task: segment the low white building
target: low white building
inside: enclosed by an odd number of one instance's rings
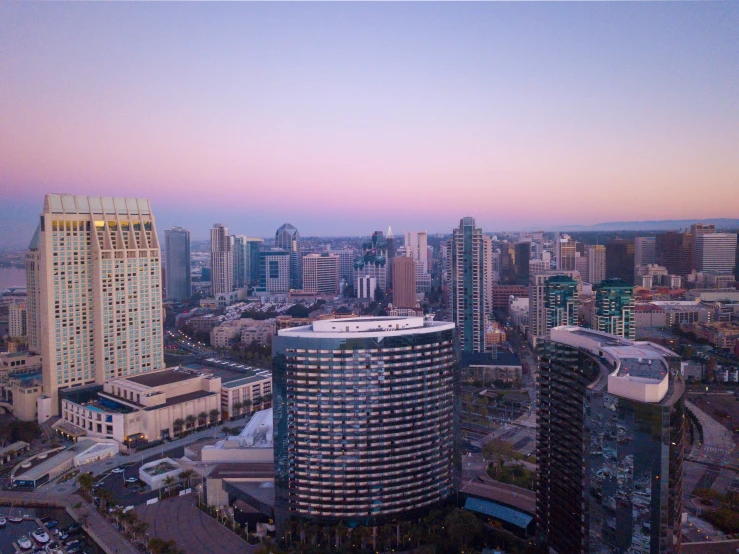
[[[139,479],[151,487],[152,491],[168,486],[166,481],[170,477],[178,481],[183,469],[178,463],[170,458],[164,458],[142,465],[139,471]]]
[[[273,462],[274,458],[273,427],[273,411],[272,408],[255,413],[247,425],[238,436],[233,436],[218,442],[214,445],[202,447],[201,458],[202,462],[207,463],[233,462],[238,463]]]

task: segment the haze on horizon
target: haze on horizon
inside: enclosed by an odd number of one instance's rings
[[[213,222],[224,222],[232,233],[266,237],[287,220],[305,236],[368,235],[375,229],[447,231],[471,214],[486,231],[615,221],[739,217],[739,4],[731,3],[34,3],[0,3],[0,153],[0,247],[28,244],[46,192],[150,197],[160,229],[180,224],[202,239]]]

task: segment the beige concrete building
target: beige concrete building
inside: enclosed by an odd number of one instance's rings
[[[10,337],[23,337],[27,336],[27,305],[23,302],[12,302],[9,306],[8,332]]]
[[[28,299],[28,327],[29,349],[43,356],[43,391],[51,397],[53,409],[57,411],[58,390],[87,384],[102,383],[111,379],[163,369],[162,298],[160,246],[149,201],[143,199],[77,196],[53,194],[46,196],[38,227],[31,242],[26,260]]]
[[[310,254],[302,257],[303,290],[309,293],[321,293],[331,295],[337,295],[339,291],[339,256],[331,254]]]
[[[113,439],[124,445],[134,446],[162,438],[173,437],[187,431],[203,427],[212,421],[211,410],[220,413],[221,378],[184,368],[174,368],[142,375],[112,380],[104,384],[102,389],[88,396],[88,400],[73,401],[71,394],[62,400],[62,418],[55,426],[72,427],[92,437]],[[195,418],[188,423],[188,416]]]
[[[272,388],[272,374],[267,370],[257,370],[252,371],[244,377],[224,383],[221,388],[221,410],[224,419],[229,419],[239,415],[253,412],[271,406]],[[241,408],[237,407],[241,403]]]

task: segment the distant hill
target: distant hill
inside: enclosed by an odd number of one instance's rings
[[[715,224],[717,229],[739,229],[739,219],[719,218],[708,218],[704,219],[667,220],[651,221],[632,221],[610,222],[600,223],[588,226],[578,225],[565,225],[559,226],[558,230],[563,231],[618,231],[623,230],[646,231],[679,230],[683,228],[689,228],[691,224],[698,223],[702,223]]]

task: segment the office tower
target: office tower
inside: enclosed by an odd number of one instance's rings
[[[540,361],[537,377],[537,462],[536,521],[540,538],[549,552],[565,553],[622,552],[675,553],[680,552],[681,536],[683,453],[685,436],[684,385],[679,376],[680,359],[667,349],[648,342],[635,342],[605,333],[574,327],[552,328],[551,339],[544,342],[539,351]]]
[[[493,287],[497,282],[497,275],[494,269],[494,265],[496,261],[492,237],[488,235],[483,235],[482,239],[483,257],[483,284],[485,311],[486,314],[492,314],[494,310],[493,305]]]
[[[291,275],[291,265],[292,257],[291,252],[278,248],[260,251],[260,270],[259,287],[263,292],[282,293],[286,293],[290,291]]]
[[[419,270],[425,273],[428,272],[427,231],[405,231],[405,243],[406,255],[416,261]]]
[[[360,299],[374,299],[377,286],[377,282],[376,278],[367,275],[356,278],[356,297]]]
[[[599,331],[633,340],[635,339],[634,311],[634,298],[633,287],[618,279],[608,279],[601,282],[596,290],[595,301],[595,314],[593,322],[593,328]]]
[[[144,199],[78,196],[53,194],[45,197],[40,223],[29,247],[31,253],[27,259],[27,281],[34,310],[28,313],[30,326],[36,335],[30,342],[34,351],[42,355],[43,392],[50,397],[52,414],[58,415],[58,390],[89,383],[101,383],[109,379],[163,368],[161,273],[160,246],[149,201]]]
[[[407,308],[416,306],[416,263],[411,257],[395,257],[392,262],[392,271],[394,276],[393,303],[393,307],[403,307]]]
[[[737,280],[739,280],[739,234],[737,234],[737,247],[735,251],[735,264],[734,275]]]
[[[694,238],[696,238],[701,235],[707,234],[711,234],[716,233],[716,228],[715,224],[696,223],[691,225],[691,233]]]
[[[361,255],[354,260],[354,281],[361,277],[369,277],[375,280],[377,284],[383,291],[387,291],[387,275],[388,271],[387,262],[387,253],[385,240],[381,231],[375,231],[370,240],[363,243]]]
[[[549,337],[549,330],[558,324],[577,324],[577,318],[579,294],[578,287],[579,274],[574,271],[551,270],[530,275],[529,290],[530,307],[529,312],[529,322],[528,341],[535,347],[539,341]],[[560,277],[564,279],[553,281],[550,285],[549,281],[556,277]],[[574,282],[574,293],[572,286]]]
[[[693,266],[693,251],[694,243],[692,234],[685,234],[672,231],[669,231],[655,236],[655,262],[656,264],[667,268],[669,274],[679,275],[684,277],[691,273]]]
[[[355,250],[348,248],[345,249],[331,250],[330,253],[339,256],[339,278],[345,280],[347,284],[351,284],[353,280],[353,265],[355,254]]]
[[[656,237],[636,237],[634,245],[634,261],[636,267],[655,263],[655,255]]]
[[[210,254],[211,264],[211,290],[213,295],[225,293],[230,293],[233,289],[233,238],[229,236],[227,228],[222,224],[215,224],[210,233],[211,243],[211,250]]]
[[[529,280],[531,275],[548,271],[550,271],[550,264],[548,261],[536,259],[532,259],[529,263]]]
[[[695,266],[698,271],[703,272],[730,273],[734,271],[736,259],[737,239],[737,235],[732,233],[704,233],[695,237]]]
[[[192,296],[191,275],[190,231],[177,227],[165,231],[166,297],[177,300],[186,300]]]
[[[579,274],[583,276],[587,276],[589,264],[587,254],[583,255],[578,252],[575,259],[575,269]]]
[[[275,247],[285,249],[290,255],[290,288],[297,289],[302,289],[302,252],[301,239],[298,230],[289,223],[286,223],[278,228],[275,235]]]
[[[484,351],[484,333],[486,318],[484,292],[484,260],[482,230],[475,226],[475,220],[471,217],[465,217],[460,222],[459,228],[454,229],[452,238],[449,242],[449,276],[447,280],[450,291],[450,309],[451,319],[456,324],[458,340],[461,352],[467,353]]]
[[[309,326],[280,330],[273,340],[273,369],[275,447],[275,511],[278,539],[284,539],[289,523],[355,526],[373,526],[400,519],[421,509],[428,509],[453,494],[452,477],[455,361],[454,350],[454,324],[427,321],[422,317],[373,317],[315,321]]]
[[[305,292],[337,295],[339,291],[339,278],[338,273],[339,257],[335,255],[324,253],[326,254],[311,254],[303,257],[303,283]]]
[[[606,244],[606,274],[607,278],[618,278],[633,286],[635,273],[634,254],[635,248],[634,243],[623,239],[616,239]]]
[[[233,282],[234,288],[238,288],[247,287],[259,281],[259,253],[264,244],[264,240],[257,238],[251,238],[241,235],[233,236]]]
[[[557,248],[556,257],[557,269],[567,271],[575,270],[575,260],[577,249],[576,241],[571,238],[567,234],[557,237]]]
[[[514,267],[514,272],[515,278],[513,284],[527,286],[529,282],[529,264],[531,257],[531,242],[520,242],[515,244],[514,248],[515,252]]]
[[[9,306],[8,332],[10,337],[27,337],[27,305],[23,302],[11,302]]]
[[[515,250],[515,246],[507,242],[503,242],[501,245],[501,249],[499,258],[500,262],[500,280],[501,284],[510,285],[516,284]]]
[[[385,238],[387,254],[388,271],[387,274],[388,287],[391,288],[393,287],[392,271],[392,260],[396,257],[397,247],[396,240],[392,232],[391,226],[389,226],[387,234]]]

